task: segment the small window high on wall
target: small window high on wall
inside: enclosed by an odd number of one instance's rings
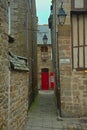
[[[48,58],[48,47],[46,46],[41,46],[41,57],[42,61],[46,62],[46,61]]]
[[[10,2],[8,2],[8,33],[10,36],[11,32],[11,11]]]
[[[31,9],[31,4],[32,0],[29,0],[29,3]]]
[[[71,3],[72,11],[86,11],[87,9],[87,0],[71,0]]]
[[[72,68],[78,70],[87,70],[87,14],[83,13],[85,14],[72,14],[71,17],[72,29],[71,27],[72,31]]]
[[[12,3],[8,2],[8,41],[9,43],[13,43],[15,39],[14,38],[11,34],[12,33],[11,30],[11,4]]]

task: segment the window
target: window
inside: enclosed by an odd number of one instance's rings
[[[14,38],[11,34],[11,5],[9,1],[8,4],[8,41],[9,43],[13,43],[15,39]]]
[[[11,13],[10,2],[8,2],[8,33],[10,36],[11,32]]]
[[[86,11],[87,9],[87,0],[71,0],[71,3],[72,11],[79,11],[77,10],[82,11]]]
[[[48,47],[46,46],[42,46],[41,49],[41,58],[44,62],[45,61],[48,59]]]
[[[87,15],[85,14],[72,14],[72,18],[71,16],[72,22],[72,63],[73,69],[80,70],[86,70],[87,68],[87,35],[86,37],[87,33]]]
[[[48,47],[46,46],[42,46],[41,48],[41,52],[48,52]]]
[[[29,0],[29,3],[31,9],[31,0]]]
[[[26,33],[26,46],[28,49],[29,37],[29,31],[28,26],[29,22],[28,13],[27,11],[25,17],[25,21]]]
[[[74,6],[76,7],[74,8],[84,8],[84,1],[82,0],[75,0]]]

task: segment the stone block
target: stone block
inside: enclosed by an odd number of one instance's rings
[[[87,85],[87,80],[83,80],[83,84],[86,85]]]

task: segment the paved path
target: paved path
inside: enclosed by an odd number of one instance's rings
[[[57,116],[57,111],[55,103],[54,93],[51,89],[51,91],[39,91],[39,94],[35,102],[32,106],[30,110],[29,117],[29,119],[26,126],[26,130],[62,130],[62,126],[60,125],[58,125]]]
[[[67,118],[67,119],[60,120],[56,120],[58,119],[57,114],[56,104],[55,101],[54,93],[51,89],[50,91],[39,91],[39,94],[35,101],[32,105],[30,111],[29,109],[29,114],[27,123],[25,128],[23,129],[25,130],[87,130],[87,129],[82,129],[82,128],[79,122],[77,122],[79,121],[74,119],[72,120],[71,118],[71,120]],[[74,128],[73,126],[74,124]],[[70,129],[69,128],[70,126]]]

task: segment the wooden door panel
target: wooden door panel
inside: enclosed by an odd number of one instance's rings
[[[42,90],[48,90],[49,88],[49,73],[47,72],[42,72],[41,76],[42,74],[41,78],[42,86]]]

